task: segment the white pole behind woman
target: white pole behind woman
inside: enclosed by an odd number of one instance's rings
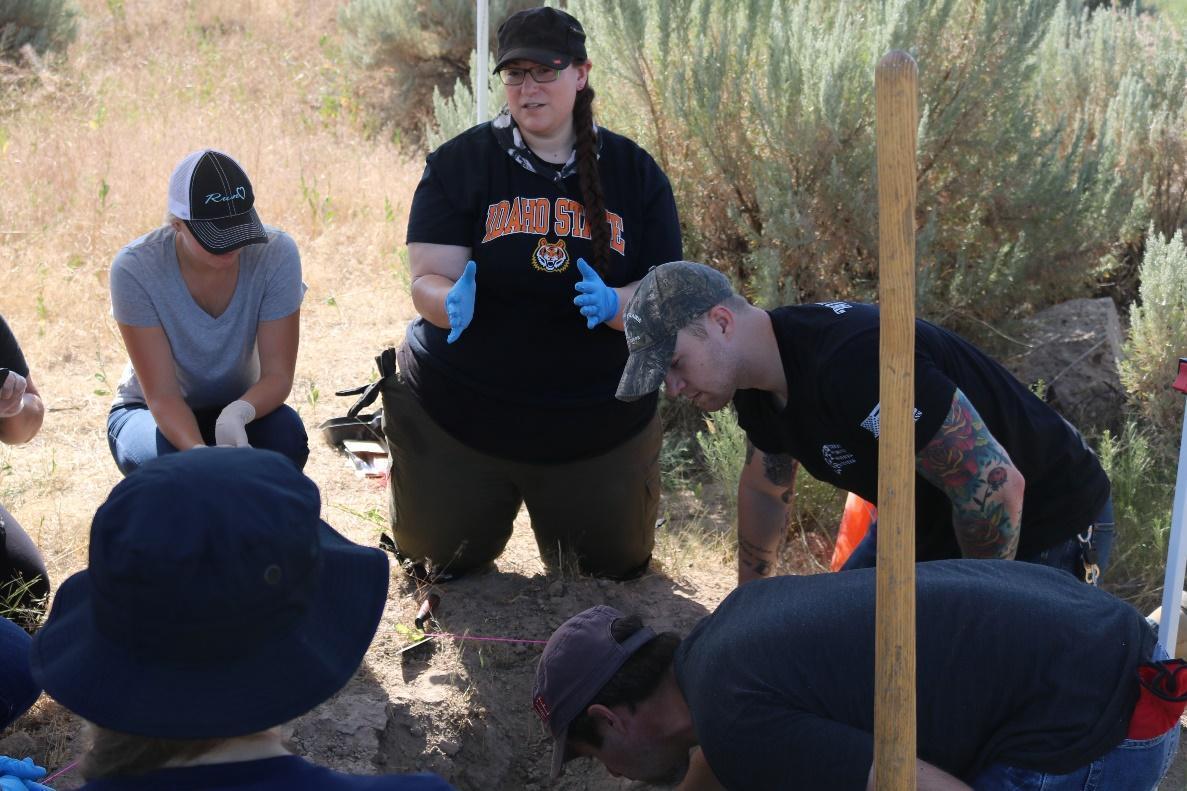
[[[1172,513],[1171,531],[1168,550],[1168,559],[1165,577],[1159,633],[1160,641],[1171,657],[1176,656],[1177,639],[1182,592],[1184,587],[1185,566],[1187,566],[1187,531],[1184,527],[1185,511],[1187,507],[1187,411],[1185,411]],[[1173,386],[1179,391],[1187,393],[1187,358],[1180,358],[1178,374]]]
[[[477,60],[473,86],[476,99],[476,123],[482,124],[487,118],[487,85],[486,70],[489,59],[489,0],[477,0],[476,26]]]

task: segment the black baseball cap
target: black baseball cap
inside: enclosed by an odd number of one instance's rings
[[[168,203],[169,212],[184,222],[201,246],[212,254],[224,254],[250,244],[267,242],[267,235],[254,208],[254,193],[250,181],[241,166],[231,157],[219,151],[206,149],[193,152],[182,159],[175,168],[170,180]]]
[[[704,264],[686,261],[664,263],[654,268],[642,279],[623,311],[624,332],[630,353],[616,393],[618,400],[633,401],[658,389],[667,373],[673,357],[677,333],[691,321],[734,294],[730,281],[723,273]]]
[[[495,72],[500,71],[507,62],[523,59],[559,69],[567,68],[574,60],[585,61],[587,57],[585,46],[586,35],[580,21],[568,14],[552,7],[538,7],[518,12],[506,19],[498,29],[498,47]]]

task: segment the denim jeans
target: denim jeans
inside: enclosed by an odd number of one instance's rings
[[[7,619],[0,618],[0,729],[6,727],[31,707],[42,691],[32,677],[29,659],[31,639],[23,629]]]
[[[1080,542],[1076,535],[1039,553],[1017,559],[1026,562],[1041,564],[1066,571],[1079,579],[1084,580],[1084,569]],[[1110,497],[1092,525],[1092,544],[1097,554],[1097,565],[1102,573],[1107,567],[1115,537],[1115,524],[1112,501]],[[876,523],[871,526],[865,538],[859,543],[843,566],[843,570],[876,566],[877,548]]]
[[[1169,768],[1179,743],[1181,727],[1177,722],[1169,731],[1157,737],[1141,740],[1126,739],[1111,751],[1098,759],[1070,773],[1059,775],[997,764],[988,767],[971,783],[975,791],[1106,791],[1153,791]],[[1156,661],[1169,658],[1161,646],[1157,646],[1152,657]]]
[[[109,447],[118,468],[126,476],[148,461],[178,451],[160,432],[148,407],[143,404],[128,404],[112,408],[108,417],[108,437]],[[309,454],[308,437],[299,415],[289,406],[281,405],[276,410],[247,424],[246,433],[252,447],[276,451],[288,457],[299,469],[303,469]],[[194,410],[199,429],[208,445],[214,445],[214,427],[222,407]]]

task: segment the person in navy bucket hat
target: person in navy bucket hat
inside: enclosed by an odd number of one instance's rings
[[[279,453],[257,449],[214,448],[155,459],[117,485],[92,519],[88,568],[62,583],[47,622],[33,639],[33,675],[58,702],[93,724],[92,745],[81,763],[87,790],[223,788],[246,783],[253,789],[448,789],[447,783],[432,775],[364,777],[332,772],[288,753],[277,726],[314,708],[340,690],[355,673],[373,637],[386,601],[390,565],[382,551],[353,544],[320,519],[320,497],[316,485]]]

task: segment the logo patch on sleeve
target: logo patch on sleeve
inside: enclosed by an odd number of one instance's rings
[[[844,467],[856,462],[857,460],[852,453],[839,444],[831,443],[823,445],[821,449],[822,457],[826,464],[833,470],[836,475],[841,475]]]
[[[569,256],[564,239],[560,239],[555,242],[549,242],[547,238],[539,238],[537,247],[533,253],[532,260],[533,267],[543,272],[557,273],[565,271],[569,264]]]
[[[880,438],[880,401],[865,419],[860,424],[861,427],[871,432],[875,438]],[[913,419],[916,423],[922,416],[921,411],[917,408],[913,408]]]

